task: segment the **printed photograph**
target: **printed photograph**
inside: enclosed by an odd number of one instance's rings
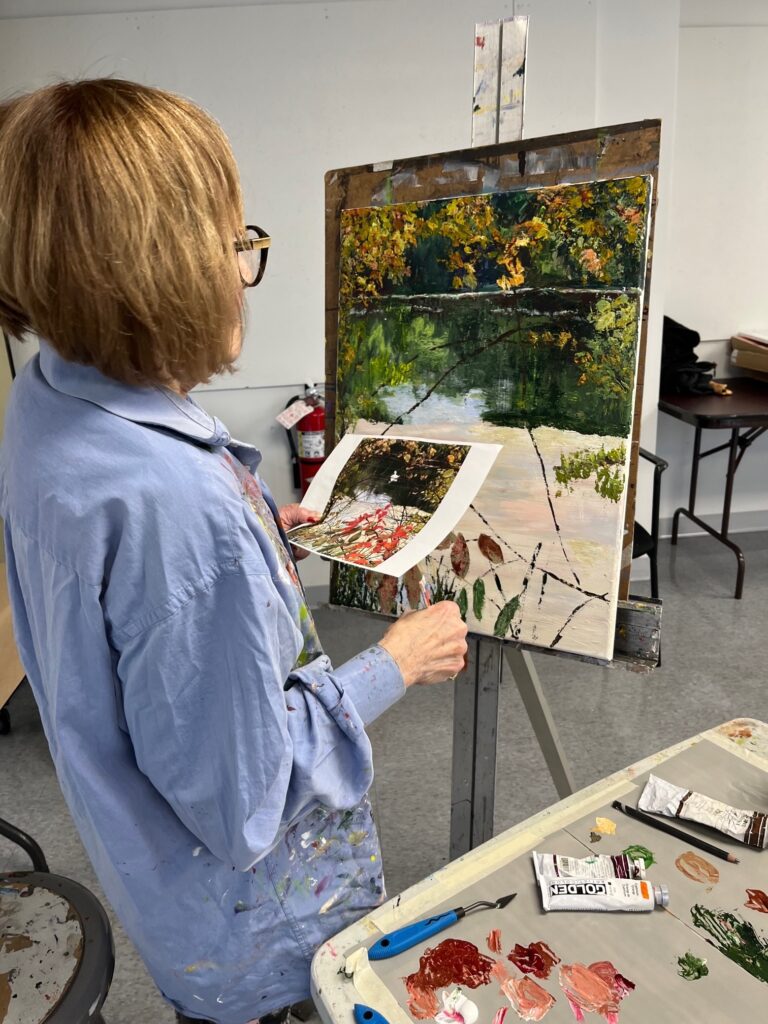
[[[460,523],[426,561],[429,597],[456,600],[472,631],[604,659],[610,659],[618,588],[647,245],[651,178],[636,177],[344,211],[341,217],[340,286],[337,380],[337,431],[469,440],[501,445],[502,451]],[[392,613],[412,607],[404,581],[394,592],[390,581],[340,566],[333,572],[333,602]]]
[[[326,557],[371,569],[380,566],[406,546],[423,530],[448,494],[470,451],[470,445],[395,438],[364,437],[359,439],[350,456],[336,477],[319,523],[296,527],[289,535],[292,543]],[[306,507],[312,507],[313,496],[310,491],[304,503]]]

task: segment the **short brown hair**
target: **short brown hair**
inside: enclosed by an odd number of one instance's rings
[[[233,335],[241,316],[240,280],[233,242],[244,230],[239,176],[228,140],[217,122],[190,101],[160,90],[113,78],[58,83],[9,101],[0,107],[0,326],[15,338],[30,330],[46,339],[65,359],[95,367],[112,378],[132,384],[177,384],[186,390],[232,365]]]

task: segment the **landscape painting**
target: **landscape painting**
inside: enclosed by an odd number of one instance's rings
[[[494,465],[460,521],[432,550],[425,563],[428,597],[455,600],[473,632],[607,660],[612,656],[647,252],[652,178],[639,176],[346,210],[341,215],[337,360],[336,429],[385,437],[420,436],[448,443],[482,442],[502,446]],[[339,565],[333,574],[333,602],[392,614],[416,606],[413,589],[376,573]]]

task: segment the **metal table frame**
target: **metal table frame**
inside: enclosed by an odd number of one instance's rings
[[[674,511],[671,544],[676,545],[678,541],[680,515],[684,516],[733,552],[737,560],[737,572],[734,598],[742,599],[746,565],[745,555],[741,549],[729,536],[730,519],[735,475],[747,449],[768,430],[768,387],[750,378],[737,378],[726,382],[734,391],[733,399],[716,396],[702,396],[702,403],[682,402],[687,396],[663,396],[659,404],[659,410],[695,427],[688,507],[679,507]],[[726,449],[728,455],[720,530],[708,525],[695,511],[700,460]],[[703,429],[730,429],[730,440],[701,452],[701,446]],[[744,394],[760,396],[761,390],[765,396],[765,409],[761,412],[739,410],[738,399]],[[699,406],[704,403],[711,406],[711,411],[703,411]]]

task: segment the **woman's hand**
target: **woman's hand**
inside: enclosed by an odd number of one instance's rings
[[[292,503],[284,506],[279,509],[279,513],[280,523],[286,532],[297,526],[307,523],[315,523],[319,521],[320,517],[317,513],[309,511],[297,503]],[[296,560],[301,560],[307,557],[310,552],[292,546],[293,555]]]
[[[468,648],[466,640],[467,626],[462,620],[457,605],[451,601],[442,601],[424,610],[406,614],[386,632],[379,644],[393,657],[401,671],[405,685],[437,683],[454,677],[464,668]]]

